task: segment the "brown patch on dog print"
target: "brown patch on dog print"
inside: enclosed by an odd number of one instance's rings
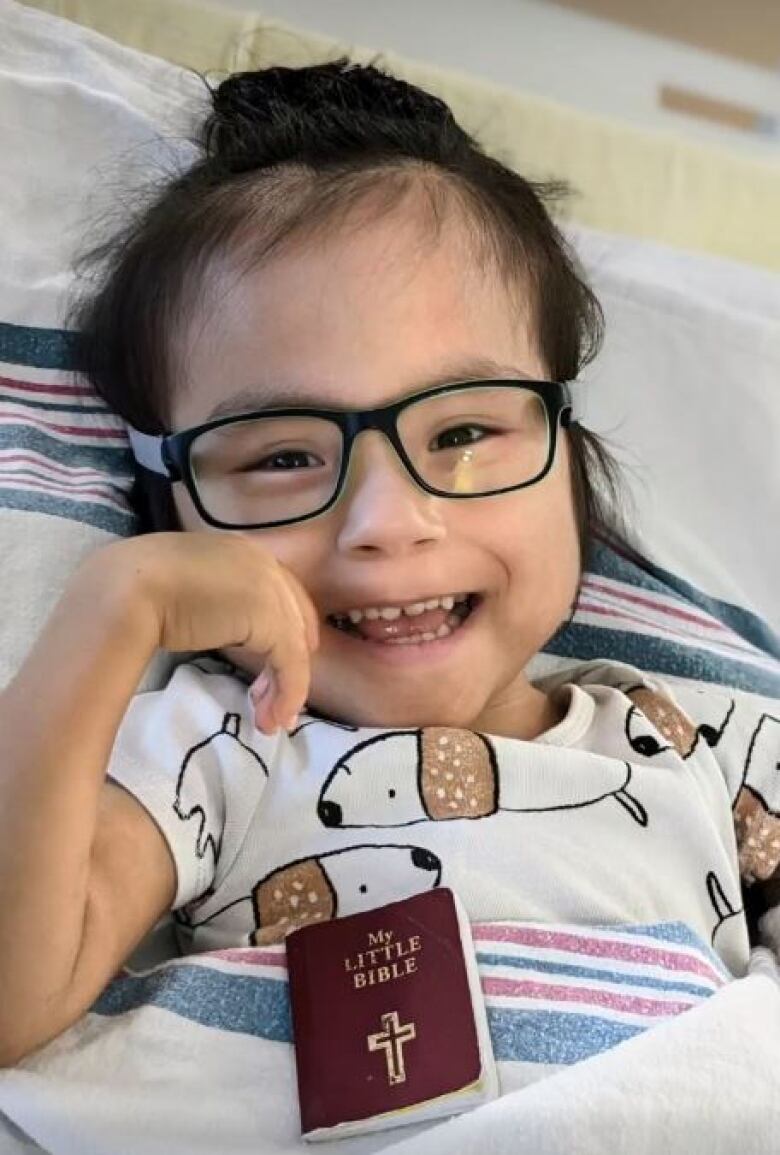
[[[698,736],[697,728],[687,715],[667,696],[644,687],[638,687],[627,691],[627,695],[637,708],[655,728],[672,746],[682,758],[687,758],[695,747]],[[651,756],[660,749],[649,735],[632,740],[629,734],[629,742],[641,753]]]
[[[420,791],[425,810],[431,819],[476,818],[492,815],[496,811],[498,803],[498,783],[494,762],[489,749],[480,735],[468,730],[443,727],[427,727],[421,732]]]
[[[737,838],[740,872],[745,883],[766,882],[776,874],[780,865],[780,817],[767,810],[762,800],[749,787],[743,787],[738,794],[734,809],[734,821]]]
[[[266,945],[280,941],[296,927],[330,919],[334,916],[336,902],[330,883],[317,858],[309,858],[278,869],[254,887],[252,897],[256,926],[252,939],[253,945]]]

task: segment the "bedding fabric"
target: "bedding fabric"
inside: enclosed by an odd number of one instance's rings
[[[775,1150],[780,1118],[776,1073],[780,1064],[780,984],[776,962],[767,949],[756,948],[747,977],[722,986],[703,945],[672,936],[672,927],[601,928],[574,935],[570,926],[551,927],[548,946],[540,951],[527,940],[532,927],[485,924],[474,927],[482,985],[505,973],[523,974],[533,995],[504,999],[487,995],[488,1013],[503,1091],[501,1099],[447,1122],[406,1128],[329,1144],[333,1151],[362,1154],[382,1150],[398,1155],[595,1155],[620,1151],[641,1155],[763,1155]],[[0,1072],[0,1150],[6,1155],[41,1149],[53,1155],[286,1155],[308,1149],[300,1138],[283,948],[247,949],[179,959],[110,991],[102,1012],[91,1015],[16,1069]],[[701,996],[684,996],[691,1009],[654,1024],[664,983],[702,990]],[[590,1057],[550,1049],[561,1013],[580,1023],[573,1036],[591,1047]],[[623,1041],[604,1050],[606,1025],[623,1031]],[[577,1010],[566,999],[566,984],[582,997]],[[550,966],[567,976],[550,981]]]
[[[459,120],[501,159],[539,180],[552,174],[570,181],[578,193],[570,209],[574,220],[593,228],[656,240],[780,270],[780,231],[776,227],[776,206],[780,197],[780,164],[715,143],[705,144],[670,132],[645,129],[620,119],[601,116],[510,87],[390,52],[377,54],[377,45],[361,46],[268,18],[260,4],[214,4],[204,0],[58,0],[24,0],[28,5],[76,21],[121,43],[192,69],[234,71],[276,64],[294,66],[345,53],[363,61],[377,59],[410,81],[432,89],[450,104]]]

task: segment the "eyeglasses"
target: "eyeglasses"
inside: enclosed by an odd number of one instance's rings
[[[355,440],[360,432],[377,429],[387,437],[414,482],[425,492],[442,497],[465,500],[497,495],[530,486],[544,478],[554,462],[558,419],[564,429],[572,422],[572,400],[568,383],[524,380],[465,381],[432,388],[369,411],[302,408],[275,408],[217,419],[193,428],[163,436],[148,435],[128,427],[131,445],[138,464],[175,482],[182,481],[202,519],[214,527],[228,529],[259,529],[295,524],[323,514],[335,504],[343,489]]]

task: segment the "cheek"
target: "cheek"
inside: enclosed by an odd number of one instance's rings
[[[575,510],[569,475],[568,459],[562,453],[548,476],[537,485],[511,495],[504,506],[498,505],[491,520],[491,536],[495,548],[500,550],[511,584],[531,594],[536,607],[548,607],[552,618],[561,612],[565,617],[575,598],[579,583],[581,563],[580,546]],[[517,604],[528,604],[521,596]]]
[[[258,543],[294,574],[309,592],[316,590],[318,578],[326,571],[329,554],[333,547],[331,536],[322,524],[316,520],[308,524],[275,530],[242,531],[255,538]],[[178,483],[173,486],[174,502],[183,530],[228,533],[235,532],[230,530],[222,530],[208,524],[200,516],[184,486]]]

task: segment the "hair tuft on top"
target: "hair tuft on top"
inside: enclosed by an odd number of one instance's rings
[[[230,75],[215,88],[210,88],[213,110],[204,127],[204,144],[207,158],[233,174],[288,162],[338,163],[351,155],[365,156],[367,127],[376,150],[389,155],[409,156],[409,137],[399,126],[414,121],[419,159],[440,159],[442,130],[446,129],[454,145],[468,146],[469,141],[442,100],[371,65],[358,65],[344,56],[336,61],[299,68],[279,67]],[[425,124],[432,130],[429,147],[425,147]]]

